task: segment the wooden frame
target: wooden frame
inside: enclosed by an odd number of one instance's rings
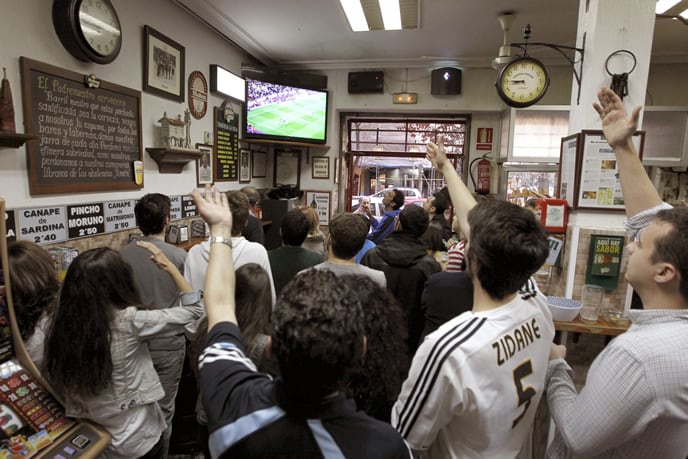
[[[251,181],[251,154],[250,150],[242,149],[239,155],[239,183],[247,183]]]
[[[300,183],[301,155],[302,151],[299,149],[276,149],[274,151],[274,179],[273,186],[277,187],[281,185],[292,185],[299,189]]]
[[[330,179],[330,158],[326,156],[316,156],[311,158],[312,172],[312,179]]]
[[[331,198],[331,192],[327,191],[314,191],[312,190],[304,192],[305,205],[310,206],[315,208],[319,217],[319,222],[321,226],[328,226],[332,211]]]
[[[196,160],[197,176],[197,185],[200,187],[206,184],[213,184],[213,166],[214,162],[213,153],[213,146],[206,144],[198,143],[194,146],[204,154],[200,159]],[[204,162],[205,159],[205,167],[202,167]]]
[[[625,205],[621,189],[616,158],[612,147],[607,143],[601,130],[584,130],[579,133],[563,138],[559,166],[560,170],[558,189],[559,197],[567,200],[568,205],[575,209],[606,210],[625,211]],[[633,141],[642,160],[645,131],[636,131],[633,136]]]
[[[30,195],[39,195],[140,189],[135,180],[134,161],[143,161],[143,152],[141,122],[141,92],[96,78],[97,88],[84,85],[84,75],[21,56],[20,60],[24,119],[28,136],[36,138],[27,142],[27,165]],[[93,128],[106,133],[117,132],[118,128],[127,130],[128,134],[98,147],[97,152],[109,166],[105,167],[97,161],[93,149],[83,145],[89,132],[83,125],[84,119],[88,119]],[[59,101],[50,99],[53,85],[70,94]],[[62,111],[59,117],[47,116],[47,107]],[[113,120],[112,116],[98,117],[103,114],[110,115],[121,108],[123,113]],[[89,108],[74,109],[77,102],[83,107],[90,103]],[[103,102],[91,104],[100,98]],[[66,148],[68,142],[71,148]]]
[[[260,151],[253,151],[252,153],[251,170],[252,178],[266,178],[266,173],[267,153]]]
[[[146,24],[144,28],[143,77],[143,90],[178,102],[184,102],[185,60],[185,47],[162,34]]]

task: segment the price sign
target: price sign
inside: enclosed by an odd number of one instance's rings
[[[195,203],[192,196],[189,195],[181,196],[182,200],[182,218],[188,218],[193,217],[198,215]]]
[[[8,243],[16,240],[16,233],[15,216],[14,211],[10,210],[5,210],[5,217],[6,238]]]
[[[179,220],[182,218],[182,203],[181,196],[170,196],[171,205],[170,210],[170,221]]]
[[[19,239],[32,241],[36,243],[52,243],[61,242],[67,240],[66,211],[64,206],[27,209],[21,209],[18,211],[19,219]]]
[[[91,236],[104,233],[105,229],[105,220],[102,203],[96,203],[94,204],[76,205],[67,207],[68,226],[68,232],[69,238],[75,238],[87,236]]]
[[[105,226],[105,231],[109,232],[134,228],[136,225],[136,220],[134,210],[135,204],[135,200],[126,200],[124,201],[120,201],[108,202],[104,204]]]

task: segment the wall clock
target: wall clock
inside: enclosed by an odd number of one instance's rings
[[[201,119],[205,115],[207,110],[208,88],[207,81],[202,72],[198,71],[194,71],[189,75],[188,82],[188,103],[191,114],[197,119]]]
[[[543,97],[547,90],[550,82],[548,73],[544,65],[538,60],[529,56],[523,56],[512,61],[502,68],[495,84],[498,94],[503,101],[511,107],[520,108],[531,106],[537,102]]]
[[[52,14],[53,24],[59,39],[67,51],[73,56],[81,61],[107,64],[113,61],[119,54],[122,42],[122,29],[117,13],[110,0],[54,0]]]

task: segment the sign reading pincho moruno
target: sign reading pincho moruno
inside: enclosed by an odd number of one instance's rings
[[[108,191],[141,188],[135,181],[133,162],[142,160],[141,115],[141,97],[140,92],[68,70],[21,57],[22,86],[24,118],[28,134],[37,137],[27,143],[27,157],[30,191],[31,195],[95,191]]]
[[[105,220],[103,210],[103,204],[98,203],[88,204],[67,206],[67,211],[68,233],[70,239],[87,236],[93,236],[99,234],[104,233],[105,229]]]

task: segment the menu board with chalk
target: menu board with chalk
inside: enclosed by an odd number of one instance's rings
[[[21,56],[23,107],[27,133],[36,138],[27,142],[27,162],[31,195],[79,192],[122,190],[141,188],[135,183],[134,162],[142,160],[141,115],[141,92],[97,79],[94,75],[87,76],[26,58]]]

